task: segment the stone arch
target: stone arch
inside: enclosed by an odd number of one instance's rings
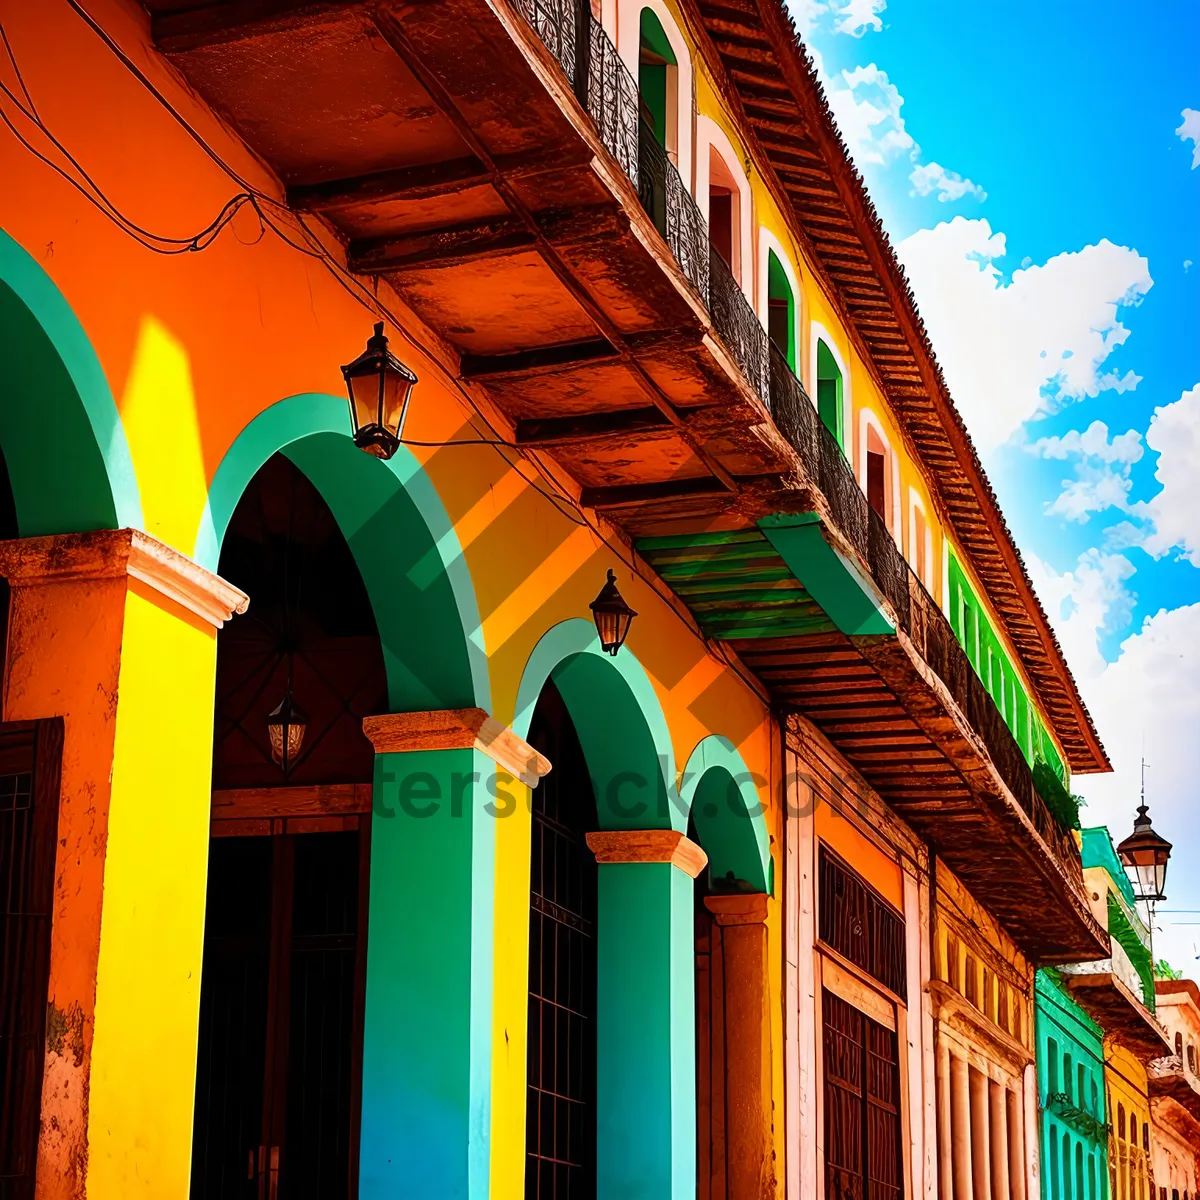
[[[687,813],[674,786],[674,756],[665,718],[648,676],[627,647],[614,657],[603,653],[592,622],[574,617],[554,626],[539,640],[529,659],[519,687],[513,729],[521,738],[527,734],[533,711],[546,681],[551,678],[560,692],[577,730],[592,780],[601,827],[608,829],[673,829],[686,832]]]
[[[51,278],[17,242],[0,229],[0,392],[7,400],[0,408],[0,444],[4,448],[21,537],[144,526],[135,473],[121,420],[104,371],[77,317]],[[26,396],[37,396],[37,406],[21,402]]]
[[[682,804],[694,820],[698,838],[709,859],[709,869],[714,888],[769,893],[773,891],[773,872],[765,814],[755,782],[741,755],[728,739],[717,735],[711,735],[701,740],[692,753],[684,769],[679,790]]]
[[[375,611],[388,677],[389,705],[394,712],[473,707],[490,709],[490,689],[480,616],[470,575],[451,521],[431,480],[416,457],[404,446],[386,463],[360,452],[350,439],[346,400],[308,392],[277,401],[248,424],[229,449],[213,477],[194,552],[197,563],[216,571],[221,542],[233,510],[249,481],[272,454],[282,452],[309,478],[328,504],[350,546]]]

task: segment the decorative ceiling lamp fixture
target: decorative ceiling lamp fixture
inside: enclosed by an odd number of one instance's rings
[[[301,750],[307,729],[307,714],[293,701],[290,685],[282,701],[268,716],[267,725],[272,757],[286,776]]]
[[[597,597],[590,605],[602,650],[615,657],[625,641],[633,619],[637,614],[624,600],[617,587],[615,573],[610,568],[607,573],[607,580]]]
[[[358,448],[380,459],[390,459],[399,447],[412,391],[418,377],[389,351],[387,337],[383,334],[384,324],[375,323],[374,334],[367,341],[365,351],[350,363],[341,367],[349,395],[353,441]]]

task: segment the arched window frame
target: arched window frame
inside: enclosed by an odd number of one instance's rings
[[[804,326],[802,313],[803,295],[799,281],[799,276],[792,257],[774,234],[760,224],[757,230],[758,241],[757,276],[755,292],[755,307],[764,329],[768,329],[769,287],[769,255],[774,253],[782,268],[792,292],[795,303],[793,318],[796,353],[796,374],[802,378],[804,371],[802,332]],[[814,386],[808,390],[815,403],[815,369],[812,375]],[[843,397],[846,393],[845,375],[843,371]]]
[[[867,458],[869,433],[874,432],[884,446],[886,513],[885,523],[898,546],[902,545],[899,517],[900,507],[900,487],[898,458],[882,423],[874,412],[864,407],[859,414],[856,442],[857,478],[865,495],[867,487]]]
[[[641,40],[641,13],[648,8],[659,21],[676,58],[675,88],[668,90],[668,129],[667,150],[686,185],[693,181],[693,141],[694,137],[693,86],[693,69],[689,47],[669,10],[661,0],[617,0],[617,43],[619,54],[636,79],[638,78]]]
[[[713,154],[721,160],[736,186],[737,198],[734,215],[733,245],[734,259],[731,272],[748,297],[753,295],[754,285],[751,234],[753,226],[753,195],[741,161],[727,133],[711,118],[702,114],[696,117],[695,162],[695,196],[702,215],[711,228],[709,187]]]
[[[815,407],[818,403],[818,344],[824,342],[842,375],[842,427],[845,437],[852,441],[854,434],[852,420],[852,386],[848,366],[833,335],[819,322],[813,321],[809,324],[808,365],[808,377],[802,381]]]
[[[933,537],[927,509],[916,489],[910,486],[908,490],[908,527],[907,531],[908,561],[931,595],[934,593],[934,578]],[[920,515],[924,528],[923,546],[918,547],[917,515]],[[918,570],[918,549],[921,551],[924,569]]]

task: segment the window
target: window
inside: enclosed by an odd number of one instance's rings
[[[903,1189],[899,1065],[896,1033],[872,1020],[829,990],[822,992],[826,1181],[827,1200],[901,1200]]]
[[[933,591],[932,566],[932,537],[923,506],[915,491],[909,490],[909,561],[915,573],[928,590]]]
[[[905,996],[905,935],[903,918],[865,884],[858,875],[822,845],[819,862],[819,939],[899,996]]]
[[[865,491],[869,505],[889,530],[893,530],[893,493],[895,489],[895,462],[893,453],[882,431],[869,413],[863,410],[860,423],[862,455],[860,481]]]
[[[1182,1034],[1177,1032],[1174,1036],[1174,1054],[1182,1059],[1183,1057],[1183,1043]]]
[[[773,250],[768,252],[768,332],[770,339],[786,359],[790,369],[795,373],[797,369],[796,326],[795,298],[782,262]]]
[[[1046,1055],[1047,1071],[1047,1095],[1057,1094],[1059,1090],[1058,1081],[1058,1046],[1055,1038],[1048,1038]]]
[[[844,388],[842,372],[829,346],[822,338],[817,344],[817,398],[819,415],[826,427],[844,449],[845,443],[843,423],[843,392]]]
[[[1187,1052],[1186,1056],[1188,1069],[1193,1073],[1196,1073],[1197,1067],[1195,1045],[1189,1041],[1187,1048]]]
[[[710,240],[713,247],[729,268],[735,279],[740,281],[742,273],[741,253],[742,207],[742,193],[733,170],[716,147],[709,145],[708,215]]]
[[[527,1144],[525,1197],[530,1200],[595,1196],[595,1117],[597,864],[585,841],[585,833],[598,825],[589,774],[575,728],[558,691],[548,682],[535,708],[527,740],[554,763],[557,781],[547,777],[532,793],[527,1091]]]
[[[677,153],[677,59],[660,21],[649,7],[641,11],[638,68],[638,79],[641,115],[646,124],[660,144],[670,153]]]

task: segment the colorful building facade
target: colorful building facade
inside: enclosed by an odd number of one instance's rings
[[[1159,1200],[1183,1200],[1195,1196],[1200,1177],[1200,1002],[1200,994],[1194,981],[1186,979],[1160,979],[1156,981],[1157,1012],[1167,1032],[1172,1053],[1150,1063],[1148,1084],[1150,1096],[1152,1167]]]
[[[1036,968],[1117,958],[1111,912],[1089,906],[1068,781],[1107,762],[945,387],[896,262],[781,5],[642,2],[224,5],[57,0],[4,13],[0,218],[0,575],[8,586],[0,770],[6,843],[4,1171],[18,1197],[297,1196],[904,1197],[1023,1200],[1039,1190]],[[416,381],[394,444],[353,437],[342,373],[377,322]],[[1106,1100],[1129,1117],[1119,1142],[1140,1147],[1149,1117],[1114,1053]],[[605,644],[594,618],[611,571],[634,620],[624,644]],[[1124,1182],[1148,1176],[1115,1146]]]

